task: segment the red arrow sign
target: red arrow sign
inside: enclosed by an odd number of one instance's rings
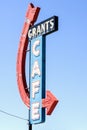
[[[29,93],[26,81],[25,70],[26,53],[26,52],[28,45],[28,35],[27,37],[28,31],[31,25],[33,25],[37,18],[40,10],[40,8],[38,7],[35,8],[33,5],[34,4],[30,4],[27,11],[26,16],[26,20],[23,27],[22,34],[20,38],[19,46],[18,50],[17,61],[16,72],[17,70],[17,80],[19,92],[22,99],[24,103],[27,107],[30,107],[30,101],[29,97],[30,93]],[[58,101],[53,94],[49,91],[47,91],[46,94],[46,98],[44,99],[42,99],[42,107],[47,108],[47,115],[50,115],[54,109],[56,105],[58,102]]]
[[[25,105],[29,107],[29,93],[26,80],[25,68],[26,58],[26,52],[28,45],[28,32],[29,28],[33,25],[37,18],[39,13],[40,9],[39,7],[34,7],[34,6],[33,4],[29,4],[28,9],[26,15],[26,20],[24,24],[20,39],[19,44],[17,59],[16,69],[17,73],[17,80],[19,92],[22,99]]]
[[[46,98],[44,99],[42,99],[42,107],[47,109],[47,113],[46,111],[47,115],[51,115],[58,102],[59,102],[57,98],[48,90],[46,92]],[[30,109],[30,99],[28,98],[27,102],[28,100],[28,106]]]
[[[47,109],[47,113],[46,111],[47,115],[51,115],[58,102],[59,102],[57,98],[48,90],[46,92],[46,98],[44,99],[42,99],[42,107]],[[29,105],[28,103],[30,109],[30,99],[28,97],[28,101]]]
[[[42,106],[46,108],[47,108],[47,115],[51,115],[51,114],[53,111],[58,102],[58,101],[54,95],[49,91],[46,91],[46,98],[42,100]]]

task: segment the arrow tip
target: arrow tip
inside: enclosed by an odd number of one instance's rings
[[[48,97],[50,102],[47,108],[47,115],[51,115],[54,109],[59,101],[50,91],[47,91],[47,99]]]

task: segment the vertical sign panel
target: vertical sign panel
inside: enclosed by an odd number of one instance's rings
[[[40,36],[31,40],[30,49],[30,123],[33,124],[41,123],[45,121],[45,108],[42,108],[42,98],[45,98],[45,36]]]

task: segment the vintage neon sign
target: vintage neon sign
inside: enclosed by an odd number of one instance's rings
[[[45,45],[46,47],[45,39],[46,35],[58,30],[58,17],[56,16],[54,16],[50,18],[30,28],[28,32],[28,36],[30,41],[30,51],[31,49],[30,54],[30,107],[31,105],[30,114],[30,120],[31,124],[41,123],[45,121],[45,109],[42,108],[42,98],[43,100],[46,96],[45,95],[46,87],[45,83],[46,79],[45,70],[46,58],[45,56],[46,52],[45,52],[46,50]]]
[[[39,13],[40,9],[39,7],[34,7],[34,5],[33,4],[29,4],[28,9],[26,15],[26,20],[23,27],[22,34],[20,38],[18,53],[17,58],[17,79],[18,87],[20,94],[21,97],[25,105],[28,106],[31,111],[31,124],[36,123],[44,122],[45,120],[45,108],[47,108],[47,115],[50,115],[54,109],[58,101],[54,95],[49,91],[45,91],[45,63],[42,64],[42,58],[44,62],[45,56],[45,49],[42,48],[46,48],[42,46],[45,45],[45,35],[58,30],[58,18],[55,16],[42,22],[41,23],[34,26],[33,25],[37,18]],[[26,52],[28,44],[28,42],[30,39],[31,43],[31,55],[30,59],[34,59],[29,62],[32,64],[30,70],[31,74],[30,75],[31,80],[30,83],[30,92],[28,89],[26,81],[25,70]],[[27,39],[29,36],[29,40]],[[41,44],[44,43],[43,45]],[[44,51],[44,55],[43,53]]]
[[[46,82],[45,75],[45,38],[46,37],[40,36],[39,37],[32,39],[30,45],[30,51],[31,49],[30,56],[30,107],[31,105],[30,114],[30,120],[31,124],[43,122],[45,121],[45,108],[42,108],[42,99],[45,98],[45,90],[46,92],[45,85],[45,80]]]

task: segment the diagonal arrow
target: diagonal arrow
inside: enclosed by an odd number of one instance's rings
[[[57,99],[50,91],[46,91],[46,98],[42,100],[42,106],[43,108],[47,108],[47,115],[51,115],[55,107],[59,101]]]

